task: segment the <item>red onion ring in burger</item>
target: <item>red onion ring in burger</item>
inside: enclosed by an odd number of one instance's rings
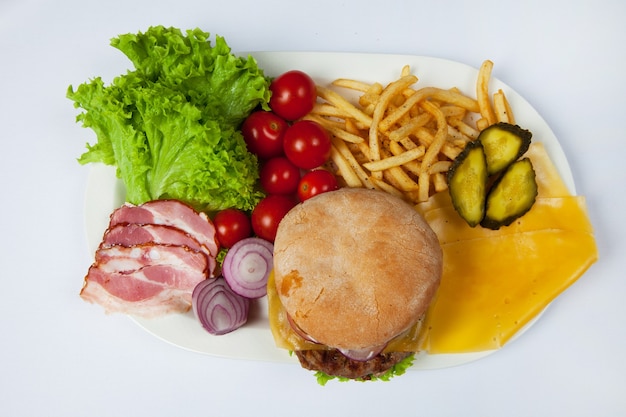
[[[358,350],[338,349],[339,352],[348,358],[357,361],[367,361],[375,357],[381,353],[387,345],[386,343],[381,345],[367,348]]]
[[[293,320],[289,314],[286,314],[287,320],[289,324],[295,333],[302,338],[310,342],[318,344],[320,343],[318,342],[300,328]]]
[[[367,361],[377,356],[384,350],[388,343],[385,343],[381,345],[359,350],[337,349],[341,354],[352,360],[359,361]],[[318,344],[320,343],[309,335],[296,324],[290,315],[286,314],[287,320],[289,324],[295,333],[307,341]]]

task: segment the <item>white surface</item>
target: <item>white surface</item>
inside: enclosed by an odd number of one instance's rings
[[[467,65],[444,59],[409,55],[309,52],[251,52],[268,76],[276,76],[296,67],[313,76],[317,84],[348,94],[347,90],[331,87],[332,80],[348,76],[366,82],[380,82],[384,84],[396,80],[403,66],[408,64],[419,77],[418,87],[456,88],[474,97],[478,70]],[[252,311],[246,324],[239,330],[220,337],[212,337],[199,325],[192,312],[150,319],[136,318],[138,324],[162,340],[192,351],[230,358],[297,363],[297,359],[276,347],[269,328],[267,309],[267,297],[253,301]],[[110,214],[124,203],[125,194],[122,182],[116,178],[115,167],[96,164],[91,166],[85,193],[85,227],[91,254],[96,251],[108,226]],[[533,132],[534,141],[543,143],[570,190],[575,192],[571,171],[558,140],[548,125],[532,106],[517,93],[498,79],[492,78],[489,91],[503,91],[515,112],[516,123]],[[429,355],[425,353],[418,354],[410,370],[437,369],[464,364],[484,357],[496,351],[491,351],[446,355]],[[355,101],[359,94],[350,95]]]
[[[0,272],[5,296],[0,307],[0,416],[47,416],[314,415],[403,414],[483,416],[618,416],[626,414],[626,358],[624,254],[624,155],[622,117],[624,106],[626,55],[624,51],[626,3],[614,1],[445,2],[390,1],[244,2],[61,1],[57,2],[4,0],[0,5],[0,179],[2,187]],[[317,385],[313,377],[297,365],[218,358],[189,352],[156,339],[124,316],[104,316],[99,307],[83,303],[77,295],[91,258],[84,236],[83,203],[88,170],[75,162],[92,136],[74,123],[76,111],[65,97],[66,88],[100,74],[107,80],[128,68],[127,60],[107,42],[117,34],[142,30],[157,24],[199,28],[224,36],[235,50],[280,50],[394,53],[436,56],[478,66],[485,58],[495,61],[494,75],[515,89],[539,111],[558,137],[571,166],[578,194],[586,195],[600,250],[600,261],[554,303],[525,335],[489,358],[454,368],[409,373],[388,383]]]

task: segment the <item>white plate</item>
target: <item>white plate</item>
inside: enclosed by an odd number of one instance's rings
[[[478,71],[472,67],[451,61],[421,56],[339,53],[254,52],[254,56],[267,75],[277,75],[290,69],[301,69],[313,76],[318,84],[327,85],[336,78],[346,77],[367,82],[389,82],[398,78],[401,68],[408,63],[419,79],[418,86],[458,87],[461,91],[475,97],[475,84]],[[191,313],[173,315],[156,319],[133,318],[142,328],[159,338],[182,348],[197,352],[228,358],[284,362],[297,362],[296,358],[288,354],[285,350],[276,348],[268,324],[266,299],[253,302],[248,323],[237,331],[221,336],[213,336],[204,331]],[[85,224],[90,251],[95,251],[107,226],[110,213],[123,203],[125,194],[123,185],[116,179],[114,168],[95,163],[91,168],[86,191],[85,212]],[[557,139],[547,124],[527,101],[505,84],[494,78],[490,86],[491,92],[501,88],[506,94],[515,113],[517,123],[533,132],[533,140],[543,142],[549,154],[572,193],[575,192],[573,178],[568,163]],[[484,351],[479,353],[436,355],[418,354],[412,369],[436,369],[467,363],[489,355],[495,351]]]

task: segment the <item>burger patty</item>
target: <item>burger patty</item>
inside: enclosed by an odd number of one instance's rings
[[[321,371],[328,375],[343,377],[351,379],[362,379],[367,380],[374,376],[382,375],[394,365],[411,355],[411,352],[396,352],[382,353],[371,359],[366,361],[361,361],[353,360],[343,355],[336,349],[328,350],[310,350],[296,351],[296,354],[303,368],[315,371]]]

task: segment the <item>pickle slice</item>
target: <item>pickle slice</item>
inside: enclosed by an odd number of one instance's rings
[[[477,139],[482,143],[486,157],[488,170],[488,174],[492,175],[501,171],[519,158],[527,151],[531,141],[532,133],[516,125],[501,122],[490,126],[483,130]]]
[[[485,215],[480,225],[486,228],[496,230],[503,226],[507,226],[530,210],[535,201],[538,191],[534,170],[531,161],[526,157],[511,164],[494,183],[486,198],[485,211]]]
[[[455,209],[464,220],[472,227],[478,225],[484,217],[485,211],[485,202],[488,176],[487,171],[487,164],[483,146],[480,141],[474,141],[468,143],[464,149],[455,159],[447,174],[448,186],[452,203]]]

